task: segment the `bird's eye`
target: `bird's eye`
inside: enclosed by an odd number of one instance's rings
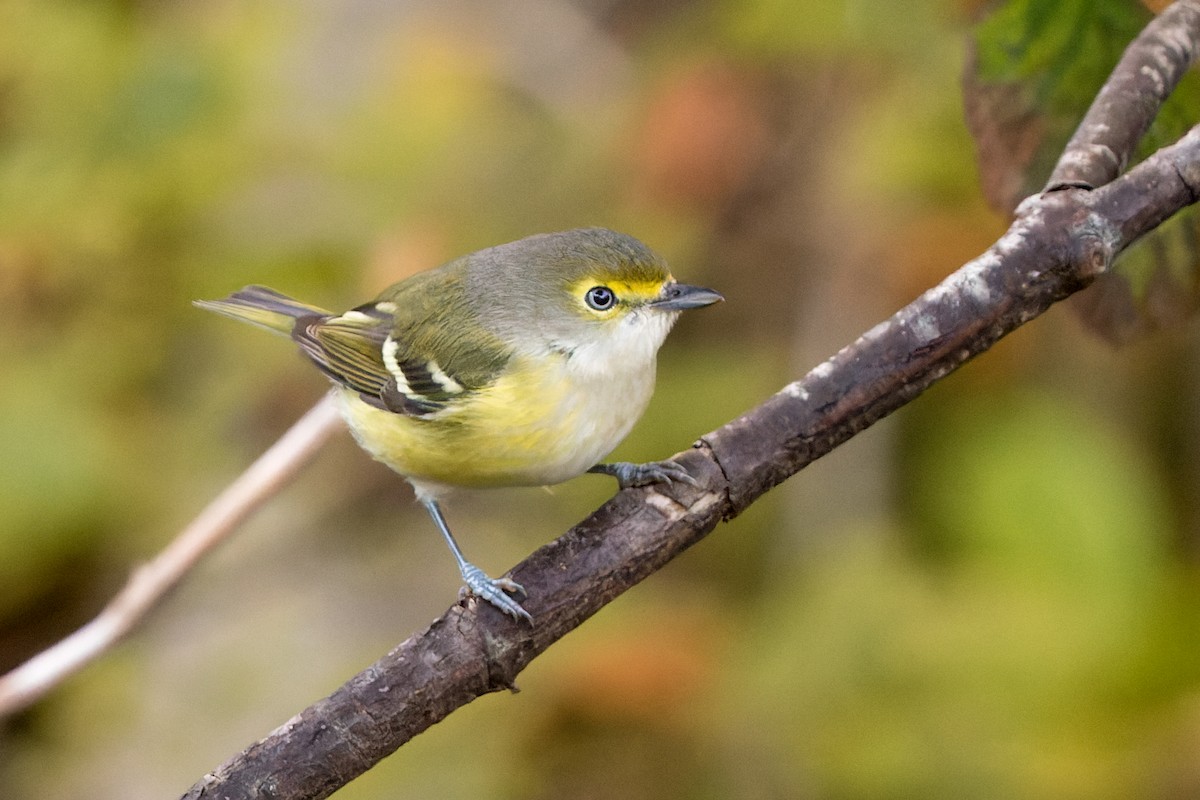
[[[610,288],[602,285],[598,285],[588,289],[585,295],[585,301],[590,308],[599,311],[604,311],[613,307],[616,302],[616,296]]]

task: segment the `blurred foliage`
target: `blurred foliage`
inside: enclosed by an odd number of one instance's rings
[[[975,41],[974,79],[1011,87],[987,100],[1036,134],[1021,180],[1046,166],[1146,12],[1130,2],[1006,2],[972,29],[977,4],[953,0],[508,2],[9,0],[0,9],[0,667],[12,666],[92,616],[126,577],[320,395],[322,380],[283,342],[196,312],[188,303],[258,281],[332,308],[356,303],[392,281],[470,250],[540,231],[598,223],[633,233],[663,252],[681,278],[721,288],[729,302],[683,321],[663,351],[656,402],[616,457],[644,460],[672,452],[760,401],[990,244],[1007,223],[985,207],[962,109],[960,78],[969,37]],[[576,797],[580,798],[1185,797],[1200,794],[1200,592],[1196,591],[1200,542],[1200,340],[1192,322],[1113,351],[1054,309],[907,408],[809,468],[563,641],[521,675],[522,694],[481,697],[344,789],[338,797]],[[458,588],[450,557],[404,485],[343,438],[175,593],[144,630],[29,712],[0,725],[0,795],[8,800],[171,796],[442,612]],[[590,511],[613,487],[584,477],[559,488],[460,495],[446,509],[474,561],[498,572]],[[1188,276],[1188,222],[1143,252]],[[1164,141],[1195,106],[1190,84],[1160,122]],[[1153,296],[1180,300],[1180,278]]]
[[[1068,139],[1125,48],[1152,16],[1145,4],[1131,0],[1070,0],[1010,0],[995,5],[973,32],[973,59],[965,80],[968,119],[977,142],[982,184],[989,201],[997,210],[1012,211],[1020,200],[1044,187]],[[1080,310],[1087,325],[1104,337],[1121,343],[1191,316],[1200,304],[1200,221],[1190,208],[1128,250]],[[1181,138],[1195,123],[1194,110],[1200,102],[1200,75],[1188,73],[1165,102],[1139,147],[1139,159]]]

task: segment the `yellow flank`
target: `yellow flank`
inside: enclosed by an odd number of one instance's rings
[[[543,354],[535,358],[516,356],[495,383],[450,404],[446,409],[426,418],[408,417],[367,405],[352,389],[337,388],[345,416],[359,444],[377,459],[434,494],[440,487],[536,486],[557,483],[580,474],[602,459],[623,439],[646,407],[655,385],[653,360],[623,374],[585,375],[573,370],[564,356]]]

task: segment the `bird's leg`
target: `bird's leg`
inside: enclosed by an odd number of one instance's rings
[[[694,486],[698,486],[697,482],[682,465],[670,460],[644,463],[618,462],[596,464],[588,470],[589,473],[606,474],[615,478],[622,489],[659,483],[681,482]]]
[[[505,592],[523,595],[527,594],[521,585],[507,578],[493,579],[472,563],[467,561],[448,527],[438,503],[431,498],[422,498],[421,501],[445,539],[458,564],[463,579],[468,590],[517,620],[524,619],[532,623],[532,617],[520,604]]]

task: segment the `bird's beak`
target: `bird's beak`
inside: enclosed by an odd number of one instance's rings
[[[668,283],[663,289],[659,297],[649,303],[650,307],[658,310],[671,311],[679,311],[707,306],[725,300],[721,294],[713,290],[701,287],[675,283]]]

